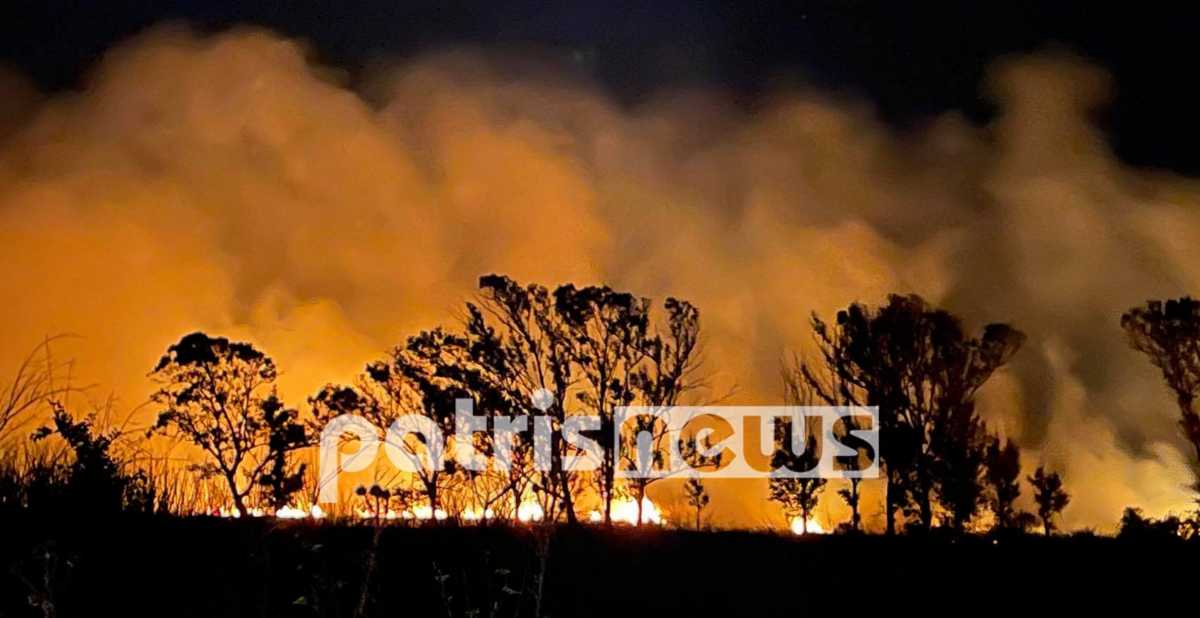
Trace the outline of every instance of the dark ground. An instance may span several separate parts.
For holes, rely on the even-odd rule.
[[[833,536],[800,538],[748,532],[696,532],[583,527],[550,533],[541,608],[547,616],[764,616],[897,614],[1034,613],[1067,610],[1129,598],[1165,607],[1175,598],[1192,598],[1200,578],[1200,546],[1178,542],[1138,542],[1091,536],[946,539]],[[0,557],[5,568],[0,586],[0,616],[44,616],[28,604],[29,595],[51,592],[56,616],[353,616],[363,598],[361,586],[375,533],[371,527],[275,521],[125,517],[106,522],[21,516],[1,520]],[[365,616],[471,616],[533,615],[541,540],[525,528],[388,527],[380,534],[377,558],[365,602]],[[47,554],[54,568],[44,568]]]

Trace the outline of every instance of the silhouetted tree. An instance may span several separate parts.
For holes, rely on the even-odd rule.
[[[646,358],[630,380],[638,404],[654,408],[676,406],[681,396],[699,385],[699,381],[693,375],[699,364],[697,352],[700,332],[699,311],[690,303],[669,297],[665,303],[667,318],[665,332],[648,336],[645,344]],[[662,471],[661,475],[636,475],[626,481],[637,503],[637,523],[642,524],[644,503],[649,485],[680,471],[665,469],[670,440],[678,438],[663,425],[643,416],[635,419],[635,423],[626,434],[627,448],[622,449],[624,461],[618,463],[631,471],[641,463],[647,470],[653,467]],[[719,465],[719,461],[702,457],[692,441],[684,454],[689,468]],[[637,436],[644,431],[649,438],[650,462],[638,462],[635,458],[638,452]]]
[[[931,308],[920,297],[892,295],[887,304],[875,311],[857,303],[838,313],[832,326],[813,315],[812,325],[818,348],[819,363],[801,363],[800,374],[821,400],[833,405],[874,405],[880,408],[880,454],[887,480],[886,516],[888,533],[894,532],[896,511],[908,505],[920,528],[927,528],[932,522],[935,491],[957,504],[958,518],[974,512],[979,481],[978,420],[974,407],[975,394],[997,369],[1006,364],[1024,341],[1023,333],[1003,324],[988,324],[979,338],[966,337],[958,320],[947,312]]]
[[[263,501],[273,509],[279,509],[289,505],[291,501],[291,497],[303,487],[305,472],[307,467],[306,463],[294,464],[289,461],[289,453],[310,443],[306,426],[300,421],[298,413],[295,409],[286,408],[276,395],[272,394],[262,402],[262,419],[266,426],[268,443],[267,448],[268,465],[258,480]]]
[[[835,430],[838,441],[856,451],[853,455],[836,457],[836,463],[841,470],[858,472],[864,469],[874,455],[866,444],[852,436],[850,432],[856,429],[866,429],[865,422],[858,416],[844,417]],[[848,525],[849,530],[853,532],[860,532],[862,528],[862,521],[860,509],[862,477],[852,476],[846,480],[846,486],[838,489],[837,493],[850,509],[851,513]],[[861,445],[854,443],[858,441]]]
[[[687,504],[695,510],[695,527],[698,531],[701,527],[702,515],[703,511],[708,505],[710,501],[710,497],[701,479],[693,476],[686,481],[684,485],[684,491],[687,502]]]
[[[972,403],[955,407],[940,414],[940,418],[934,425],[930,439],[929,451],[936,495],[948,514],[949,528],[961,533],[975,515],[984,499],[984,469],[986,454],[987,435],[982,422],[974,412]]]
[[[381,429],[387,428],[378,424],[382,420],[370,401],[355,387],[347,385],[327,383],[316,393],[306,399],[310,409],[308,424],[310,435],[318,439],[327,423],[339,416],[350,414],[362,415]],[[318,478],[311,489],[313,504],[317,503],[324,483],[337,483],[341,470],[339,469],[336,474],[322,478]]]
[[[568,327],[557,310],[555,297],[543,286],[534,284],[523,286],[502,275],[489,275],[480,278],[480,296],[477,302],[467,304],[466,339],[469,343],[471,356],[483,370],[482,376],[508,401],[507,405],[489,413],[515,415],[527,412],[547,418],[551,427],[551,459],[549,472],[515,467],[510,469],[509,483],[515,505],[519,506],[521,489],[526,483],[542,496],[540,502],[548,518],[554,518],[560,509],[569,523],[574,524],[577,518],[573,496],[578,477],[578,473],[563,466],[564,456],[569,454],[561,432],[572,399],[567,395],[576,379]],[[532,446],[529,431],[520,434],[513,456],[528,459]]]
[[[1175,516],[1168,516],[1161,519],[1156,519],[1145,517],[1140,508],[1128,507],[1123,512],[1117,538],[1135,540],[1142,542],[1151,541],[1180,541],[1184,526],[1179,517]]]
[[[353,386],[328,384],[309,399],[315,421],[319,426],[342,414],[355,414],[363,417],[385,433],[384,440],[407,460],[413,471],[411,477],[424,495],[432,512],[439,510],[443,491],[452,487],[457,470],[453,458],[452,437],[455,431],[455,399],[469,396],[456,381],[439,373],[443,366],[440,356],[443,352],[452,355],[462,349],[461,340],[440,328],[410,337],[404,345],[395,347],[386,358],[368,364]],[[431,444],[421,433],[409,433],[396,440],[389,429],[404,415],[422,416],[430,420],[441,436],[442,444]],[[459,367],[457,360],[445,362],[445,366]]]
[[[531,488],[544,518],[557,518],[562,504],[570,522],[574,519],[570,472],[562,470],[563,440],[552,431],[562,426],[562,409],[555,392],[565,393],[570,366],[563,349],[563,334],[549,331],[560,328],[553,317],[540,314],[550,305],[543,289],[506,287],[503,280],[481,279],[485,291],[480,305],[468,303],[468,316],[463,334],[451,334],[440,329],[409,340],[409,354],[420,362],[409,364],[408,377],[420,386],[426,404],[441,400],[445,406],[459,399],[470,399],[491,428],[501,419],[524,423],[508,444],[495,444],[492,432],[477,433],[471,438],[474,449],[494,464],[489,471],[462,470],[466,488],[482,513],[506,493],[511,497],[511,517],[518,518]],[[533,439],[535,414],[551,420],[551,471],[539,470],[534,464]],[[485,315],[498,316],[508,309],[514,311],[501,320],[499,329],[490,325]],[[523,303],[536,303],[539,315],[532,315],[532,306]],[[554,348],[548,357],[541,344]],[[546,336],[559,343],[547,342]]]
[[[847,524],[849,531],[854,532],[860,532],[862,528],[860,509],[861,495],[860,490],[861,478],[852,478],[848,480],[848,486],[839,489],[837,493],[851,510],[851,515],[850,520]]]
[[[325,385],[315,394],[307,398],[312,411],[309,423],[311,433],[318,434],[329,420],[345,414],[356,414],[363,415],[373,422],[380,421],[378,412],[371,409],[371,403],[353,386],[329,383]]]
[[[602,426],[589,434],[603,448],[599,473],[591,476],[604,507],[604,520],[610,522],[616,467],[633,463],[618,458],[620,444],[614,440],[616,407],[631,405],[673,406],[682,394],[700,384],[693,375],[698,363],[699,312],[691,304],[670,298],[665,302],[666,320],[661,330],[652,323],[650,301],[604,287],[561,286],[552,293],[540,285],[523,286],[504,276],[491,275],[480,278],[480,296],[469,304],[462,335],[439,330],[421,336],[434,338],[416,348],[411,338],[405,358],[416,358],[404,371],[406,378],[419,386],[428,401],[432,390],[469,394],[491,419],[531,414],[550,421],[551,459],[548,472],[532,468],[532,426],[518,433],[506,481],[516,509],[527,486],[535,491],[547,518],[564,512],[568,522],[576,522],[575,497],[581,476],[563,464],[574,453],[562,438],[563,423],[573,414],[596,414]],[[640,499],[656,478],[632,480],[627,488]],[[666,434],[652,431],[660,440]]]
[[[846,371],[836,365],[845,362],[844,357],[832,352],[824,359],[835,366],[823,366],[818,363],[806,363],[798,358],[791,364],[784,366],[783,375],[785,390],[785,399],[789,404],[804,406],[824,405],[839,406],[855,406],[859,400],[851,391],[854,386],[845,381]],[[833,430],[840,443],[856,450],[853,455],[836,457],[836,463],[840,469],[847,471],[861,471],[875,454],[871,452],[867,444],[854,437],[852,431],[869,428],[869,421],[858,415],[851,415],[841,419]],[[847,487],[838,488],[837,493],[851,510],[850,521],[845,525],[850,531],[861,532],[861,477],[846,478]]]
[[[467,360],[459,352],[465,347],[458,336],[439,328],[410,337],[405,346],[395,348],[389,359],[369,364],[362,382],[372,404],[369,409],[380,427],[388,427],[402,414],[418,414],[431,420],[441,433],[444,444],[430,444],[422,434],[410,434],[399,444],[393,444],[412,461],[416,470],[415,475],[427,497],[430,507],[435,513],[441,506],[440,493],[454,484],[457,472],[452,442],[455,431],[456,399],[474,399],[462,380],[445,374],[445,370],[465,371]],[[433,462],[439,452],[443,459],[442,466]]]
[[[769,482],[769,498],[780,504],[782,510],[789,521],[797,516],[802,518],[802,533],[807,533],[810,514],[817,504],[827,479],[818,476],[801,478],[785,476],[781,473],[784,469],[800,472],[815,469],[819,461],[818,443],[814,435],[809,434],[802,452],[796,453],[790,445],[791,422],[777,424],[777,448],[772,457],[772,466],[775,471]]]
[[[75,420],[59,402],[51,401],[51,423],[38,429],[32,437],[36,442],[52,436],[59,436],[70,450],[72,457],[64,481],[63,496],[68,504],[62,506],[74,510],[85,510],[90,513],[110,514],[123,510],[146,512],[153,511],[154,495],[143,472],[137,471],[127,474],[112,452],[115,441],[120,437],[120,431],[114,428],[104,430],[98,427],[95,414]]]
[[[271,359],[251,345],[197,332],[188,335],[169,347],[150,375],[160,387],[151,399],[162,408],[152,431],[180,437],[199,447],[208,459],[199,468],[205,475],[216,475],[224,480],[235,508],[244,516],[248,511],[246,499],[256,487],[262,487],[265,472],[270,470],[279,477],[268,482],[281,490],[293,486],[292,475],[278,465],[286,453],[308,444],[306,433],[292,411],[285,410],[275,394],[276,366]]]
[[[1145,307],[1134,308],[1122,315],[1121,324],[1132,348],[1146,355],[1155,366],[1159,368],[1166,383],[1173,392],[1181,414],[1180,425],[1185,437],[1195,450],[1196,459],[1192,467],[1196,477],[1193,488],[1200,503],[1200,415],[1196,408],[1196,400],[1200,392],[1200,302],[1187,296],[1176,300],[1149,301]]]
[[[1007,439],[1002,443],[999,437],[993,437],[988,444],[986,454],[986,478],[991,491],[991,508],[996,518],[995,528],[1001,530],[1009,530],[1022,527],[1022,514],[1015,508],[1015,502],[1020,495],[1020,448],[1013,442]]]
[[[1062,482],[1058,473],[1046,473],[1043,466],[1039,466],[1033,475],[1027,478],[1035,490],[1034,499],[1038,507],[1038,515],[1043,525],[1044,532],[1048,537],[1056,528],[1052,518],[1057,514],[1061,513],[1070,501],[1069,495],[1063,490]]]
[[[577,395],[586,408],[600,418],[600,430],[594,434],[602,450],[599,473],[595,476],[595,485],[602,504],[603,523],[612,524],[611,509],[615,493],[615,475],[619,446],[614,435],[616,407],[633,405],[636,398],[641,365],[651,351],[650,334],[650,300],[614,290],[606,286],[578,288],[570,284],[558,287],[554,293],[556,310],[568,329],[569,353],[579,372],[581,387]]]

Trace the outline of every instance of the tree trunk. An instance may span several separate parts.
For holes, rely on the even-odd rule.
[[[930,531],[932,524],[932,507],[930,494],[928,489],[922,489],[918,495],[918,499],[919,503],[921,520],[920,524],[923,531]]]
[[[433,522],[437,520],[436,514],[438,509],[438,494],[437,477],[435,474],[430,481],[426,483],[427,496],[430,503],[430,518]]]
[[[895,515],[896,507],[894,494],[896,489],[893,485],[889,474],[885,481],[886,524],[886,533],[889,537],[895,534]]]
[[[851,525],[851,529],[855,531],[859,531],[861,527],[861,519],[859,511],[859,479],[851,479],[851,489],[850,491],[851,501],[850,505],[852,510]]]
[[[510,487],[510,493],[511,493],[514,506],[514,510],[512,514],[512,521],[519,521],[519,510],[522,500],[521,494],[515,484]]]
[[[577,524],[577,517],[568,477],[566,470],[559,469],[559,484],[561,489],[564,511],[565,509],[568,524],[573,525]]]
[[[615,419],[610,411],[605,415],[603,408],[603,402],[607,400],[602,390],[599,398],[601,417],[601,444],[603,452],[602,456],[603,460],[601,468],[601,497],[604,502],[603,522],[606,527],[612,526],[611,512],[616,462],[616,453],[619,446],[619,437],[614,435]]]
[[[237,486],[235,475],[232,471],[228,471],[225,475],[231,494],[234,505],[240,517],[244,517],[249,513],[244,502],[244,498],[241,494]]]
[[[573,525],[577,524],[577,520],[567,470],[563,467],[562,456],[562,449],[563,437],[557,432],[552,432],[551,436],[552,446],[551,452],[552,456],[552,468],[554,472],[552,484],[556,483],[561,494],[568,524]]]
[[[604,456],[606,461],[603,472],[604,477],[602,482],[603,486],[603,498],[605,503],[603,521],[605,526],[611,526],[612,522],[611,516],[612,496],[614,483],[615,465],[614,459],[615,455],[613,448],[609,447],[606,451]],[[612,430],[610,426],[609,431],[610,436]]]

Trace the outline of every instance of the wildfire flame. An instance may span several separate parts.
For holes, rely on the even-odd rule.
[[[490,508],[486,509],[481,512],[478,508],[472,508],[464,511],[461,516],[464,521],[483,521],[492,519],[495,515],[494,511]]]
[[[424,521],[433,519],[439,521],[447,519],[448,513],[440,508],[435,510],[427,506],[423,505],[414,507],[410,510],[398,511],[389,508],[385,512],[378,514],[379,518],[389,520],[401,519],[410,520],[414,519]],[[358,512],[358,516],[363,519],[375,519],[377,515],[374,511],[367,509],[363,509]]]
[[[537,502],[531,501],[526,501],[519,506],[517,512],[517,517],[520,522],[536,522],[541,521],[544,517],[544,512],[541,506]]]
[[[278,519],[303,519],[310,518],[316,520],[323,519],[326,513],[317,504],[306,510],[292,505],[288,505],[277,510],[271,515]],[[235,519],[241,518],[241,514],[236,508],[228,507],[221,507],[211,512],[212,516]],[[268,516],[268,512],[260,508],[252,508],[247,511],[247,516],[257,518]]]
[[[274,516],[278,519],[302,519],[311,518],[315,520],[321,519],[325,517],[325,512],[317,505],[313,505],[308,511],[289,505],[276,511]]]
[[[317,504],[306,510],[292,504],[270,513],[260,508],[248,509],[246,516],[256,518],[272,516],[277,519],[292,520],[309,519],[318,520],[326,518],[324,510]],[[403,511],[388,509],[377,517],[387,520],[446,520],[449,516],[445,510],[422,505]],[[613,501],[611,513],[612,522],[638,525],[638,514],[637,501],[629,497]],[[524,523],[543,521],[545,516],[541,505],[532,499],[521,504],[517,511],[517,519]],[[667,519],[657,505],[648,498],[644,498],[642,504],[642,523],[662,526],[667,523]],[[495,513],[491,510],[468,509],[461,514],[462,520],[475,522],[495,518]],[[237,519],[242,516],[234,507],[223,507],[213,510],[212,515],[224,518]],[[359,509],[356,515],[362,519],[376,519],[377,515],[372,509]],[[595,510],[588,515],[591,522],[598,523],[603,521],[603,512]],[[810,520],[808,531],[818,533],[824,532],[814,521]],[[800,534],[798,519],[792,522],[793,531]]]
[[[613,501],[611,509],[611,518],[613,522],[638,525],[638,504],[636,500],[629,498],[624,498]],[[667,521],[663,514],[655,504],[648,498],[642,498],[642,523],[658,525],[665,525]],[[592,511],[589,516],[591,522],[598,523],[603,521],[603,513],[599,511]]]
[[[790,523],[790,528],[793,534],[800,535],[805,534],[805,520],[801,517],[794,517]],[[807,519],[807,534],[825,534],[828,532],[813,518]]]
[[[278,520],[306,520],[311,517],[315,520],[323,520],[326,512],[319,506],[313,503],[312,508],[305,510],[289,504],[271,514],[263,509],[249,509],[245,512],[247,517],[274,517]],[[222,508],[212,510],[209,514],[215,517],[223,517],[229,520],[237,520],[242,517],[239,511],[231,506],[222,506]]]

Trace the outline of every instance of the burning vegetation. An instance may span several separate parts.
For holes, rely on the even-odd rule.
[[[251,344],[194,332],[171,345],[150,372],[158,421],[148,428],[110,428],[95,414],[76,420],[66,407],[70,392],[46,342],[35,351],[10,387],[8,425],[27,424],[41,404],[51,407],[53,422],[34,433],[35,444],[60,441],[64,457],[9,467],[8,508],[44,508],[53,505],[106,510],[382,523],[578,523],[701,527],[711,498],[702,478],[671,478],[677,469],[647,479],[616,474],[637,467],[626,447],[645,434],[651,463],[662,466],[670,445],[642,418],[615,428],[621,406],[671,406],[711,395],[700,369],[700,310],[684,300],[666,299],[659,314],[649,300],[603,287],[521,285],[503,275],[480,279],[480,294],[466,305],[462,325],[422,331],[365,368],[353,383],[324,385],[301,411],[284,404],[276,384],[280,371],[268,355]],[[878,309],[855,303],[829,321],[811,318],[819,353],[785,365],[785,394],[796,405],[879,406],[880,452],[864,443],[833,458],[840,470],[859,470],[873,457],[879,457],[883,478],[838,480],[783,476],[769,478],[768,494],[793,532],[864,532],[864,489],[876,486],[888,532],[1017,532],[1035,527],[1050,536],[1070,499],[1060,475],[1041,467],[1027,477],[1036,511],[1022,509],[1020,449],[1013,440],[992,433],[975,408],[976,393],[1019,350],[1025,337],[1011,326],[992,324],[973,338],[955,317],[913,296],[893,296]],[[1147,350],[1179,393],[1187,430],[1187,365],[1199,314],[1188,299],[1128,313],[1123,322],[1138,349]],[[383,445],[410,467],[398,469],[369,459],[318,477],[312,463],[318,441],[331,438],[339,465],[363,452],[355,433],[327,432],[331,420],[349,415],[386,426],[403,416],[424,421],[448,437],[446,444],[431,444],[422,433],[407,433]],[[776,470],[815,470],[823,449],[814,427],[777,423],[770,462]],[[586,471],[568,463],[590,453],[562,435],[571,418],[597,412],[599,427],[592,429],[598,466]],[[502,422],[522,428],[501,441],[491,432],[456,433],[456,413],[463,400],[480,403],[485,429]],[[440,450],[455,453],[464,434],[483,466],[428,465]],[[548,455],[536,455],[534,428],[514,420],[529,413],[540,415],[551,430]],[[682,444],[694,471],[723,463],[700,449],[695,435]],[[839,497],[849,516],[817,524],[817,505]],[[658,499],[677,498],[680,506],[670,515],[647,492],[659,479]],[[848,438],[858,422],[849,417],[830,431]],[[1195,519],[1184,518],[1178,532],[1189,537]],[[807,436],[798,449],[795,435]]]

